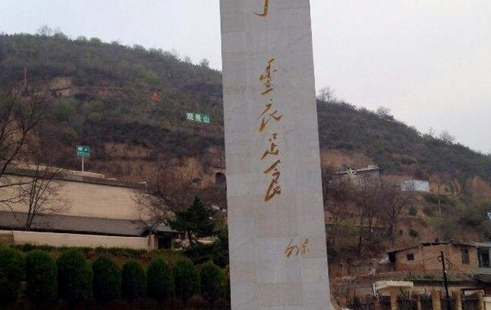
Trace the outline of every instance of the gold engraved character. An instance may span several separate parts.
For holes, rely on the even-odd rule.
[[[260,116],[258,117],[261,118],[262,116],[261,123],[261,124],[258,130],[260,134],[261,133],[262,133],[266,127],[266,126],[271,119],[272,117],[275,121],[279,121],[282,119],[283,115],[277,115],[278,111],[276,110],[271,113],[268,114],[269,118],[268,118],[265,116],[264,115],[271,109],[273,100],[271,98],[270,103],[266,104],[264,109]]]
[[[273,142],[277,139],[277,133],[273,133],[270,138],[269,140],[270,144],[271,142],[270,149],[265,151],[262,156],[261,159],[261,160],[265,158],[269,155],[279,156],[279,151],[276,143]]]
[[[272,63],[276,60],[272,57],[269,61],[264,73],[260,75],[259,80],[259,81],[264,82],[265,88],[265,89],[261,94],[261,95],[265,95],[273,91],[273,88],[271,84],[272,78],[272,73],[276,73],[276,70],[272,70]]]
[[[294,239],[291,239],[290,243],[287,246],[284,251],[284,253],[287,257],[288,258],[292,255],[295,250],[295,254],[297,257],[300,251],[300,250],[298,246],[294,245],[293,244]]]
[[[278,181],[280,177],[281,173],[277,167],[281,162],[280,160],[277,160],[271,167],[264,171],[265,174],[272,172],[273,179],[271,181],[266,193],[264,200],[266,202],[270,201],[273,198],[277,195],[281,195],[281,186],[278,185]]]
[[[253,13],[258,16],[264,17],[267,16],[269,9],[269,0],[264,0],[263,11],[262,13],[255,13],[257,12]]]
[[[268,202],[277,195],[281,195],[281,187],[278,185],[276,180],[272,180],[265,196],[264,201],[267,202]]]
[[[264,174],[268,174],[273,171],[278,171],[277,167],[281,162],[281,160],[277,160],[275,163],[265,170],[263,172]]]
[[[308,248],[309,241],[310,240],[306,239],[305,240],[302,244],[300,248],[301,248],[301,251],[300,251],[302,255],[305,255],[308,251],[309,253],[309,246]]]

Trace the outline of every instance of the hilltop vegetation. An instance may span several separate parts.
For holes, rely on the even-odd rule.
[[[142,161],[151,161],[161,156],[181,158],[188,157],[199,158],[204,166],[213,165],[213,158],[206,163],[204,154],[211,148],[223,149],[223,122],[221,73],[208,67],[205,59],[199,66],[182,60],[174,54],[157,49],[147,50],[140,46],[127,47],[116,42],[104,43],[98,39],[81,37],[71,40],[61,33],[45,33],[35,35],[0,35],[0,82],[3,87],[22,87],[24,69],[27,65],[27,85],[48,85],[59,90],[53,92],[55,100],[51,108],[43,136],[59,140],[58,164],[70,168],[76,168],[79,162],[73,155],[73,146],[81,143],[91,145],[95,151],[93,160],[104,163],[117,157],[121,161],[134,159],[116,152],[110,152],[107,145],[121,144],[145,150]],[[427,178],[434,173],[444,174],[464,184],[467,178],[478,176],[491,183],[491,158],[458,144],[422,134],[398,121],[389,115],[356,108],[346,103],[331,99],[318,102],[318,109],[321,149],[340,150],[346,154],[362,154],[381,166],[385,173],[411,175],[421,178]],[[211,115],[211,124],[193,123],[185,120],[185,112],[202,112]],[[119,168],[119,177],[132,171]],[[104,165],[98,165],[98,169],[105,170]]]
[[[385,173],[413,175],[418,178],[428,179],[431,173],[447,174],[452,178],[458,179],[463,184],[468,177],[479,176],[486,180],[491,182],[491,157],[474,151],[460,144],[418,132],[415,128],[410,127],[396,120],[390,115],[373,112],[363,109],[357,109],[349,104],[333,100],[329,102],[319,102],[318,106],[320,137],[321,147],[325,149],[340,149],[352,152],[359,152],[369,157],[383,169]]]
[[[82,37],[76,40],[69,40],[62,34],[51,35],[0,35],[0,83],[5,86],[22,85],[24,68],[27,67],[27,86],[49,85],[56,99],[50,111],[49,120],[44,132],[58,140],[71,151],[77,143],[89,144],[96,150],[95,159],[107,160],[103,145],[109,142],[139,146],[150,149],[150,158],[163,154],[171,154],[181,156],[194,156],[210,147],[223,144],[221,94],[221,74],[202,65],[195,65],[181,61],[174,55],[158,50],[147,50],[138,46],[131,48],[116,43],[106,44],[95,38],[89,40]],[[186,122],[184,118],[187,111],[192,112],[201,111],[210,115],[213,122],[207,126]],[[75,168],[71,152],[60,158],[60,164]]]

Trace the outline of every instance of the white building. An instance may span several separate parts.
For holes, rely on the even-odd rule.
[[[404,191],[411,191],[426,192],[430,192],[430,186],[429,181],[423,180],[417,180],[414,179],[410,180],[406,180],[401,183],[401,190]]]

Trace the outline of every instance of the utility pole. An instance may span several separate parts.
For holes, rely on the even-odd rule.
[[[439,259],[442,263],[443,275],[444,283],[446,294],[446,306],[447,310],[451,310],[450,299],[448,288],[447,275],[447,273],[445,265],[445,258],[442,250]]]

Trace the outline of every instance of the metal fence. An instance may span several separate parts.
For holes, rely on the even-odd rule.
[[[398,310],[417,310],[417,300],[411,296],[401,295],[399,295],[397,299],[397,304]]]
[[[378,309],[383,310],[391,310],[391,300],[390,296],[379,296],[378,299],[373,296],[360,297],[356,296],[348,302],[348,308],[352,310],[375,310],[375,304],[377,301],[379,305]],[[397,297],[397,310],[418,310],[418,299],[421,305],[421,310],[433,310],[432,296],[428,295],[411,296],[402,294]],[[479,310],[479,299],[477,294],[470,295],[462,295],[462,310]],[[440,297],[440,303],[441,310],[456,310],[456,302],[455,298],[451,297],[447,299],[446,297]]]
[[[445,297],[441,297],[440,302],[441,300],[441,309],[444,310],[456,310],[455,307],[455,299],[452,297],[447,298]]]
[[[424,310],[433,310],[432,299],[430,295],[420,295],[421,309]]]

